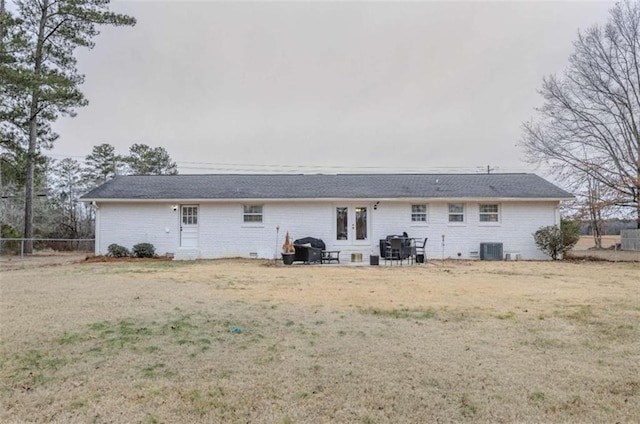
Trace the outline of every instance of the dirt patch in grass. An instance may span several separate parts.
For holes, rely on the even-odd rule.
[[[640,414],[640,301],[638,282],[640,263],[499,262],[450,261],[410,267],[281,266],[272,262],[241,260],[185,262],[120,262],[64,264],[56,267],[29,266],[1,274],[0,422],[235,422],[280,423],[333,422],[346,423],[435,422],[633,422]]]

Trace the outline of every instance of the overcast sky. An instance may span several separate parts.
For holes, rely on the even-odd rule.
[[[605,22],[613,2],[255,2],[115,1],[112,10],[134,16],[139,22],[134,28],[105,28],[96,39],[96,48],[78,52],[80,70],[87,76],[82,89],[90,103],[73,118],[62,118],[53,126],[60,136],[52,153],[56,160],[69,155],[81,160],[95,144],[110,143],[123,154],[133,142],[164,147],[178,164],[180,173],[251,172],[472,172],[489,164],[499,172],[542,172],[523,162],[519,143],[522,122],[531,118],[542,101],[539,91],[543,76],[564,71],[578,30]]]

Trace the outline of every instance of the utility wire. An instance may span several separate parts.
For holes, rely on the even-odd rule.
[[[384,173],[483,173],[491,172],[510,173],[521,173],[531,172],[531,169],[510,167],[487,166],[399,166],[369,165],[365,166],[329,165],[296,165],[263,163],[265,164],[228,162],[175,161],[180,171],[190,170],[195,171],[224,172],[269,173],[335,173],[339,172],[348,173],[366,173],[376,171]],[[52,153],[45,155],[56,158],[66,158],[83,159],[87,156],[76,155],[58,154]]]

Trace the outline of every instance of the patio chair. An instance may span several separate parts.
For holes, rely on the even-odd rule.
[[[426,245],[428,238],[429,237],[425,237],[423,242],[422,245],[418,244],[417,240],[414,240],[415,246],[415,254],[416,262],[421,263],[426,263]]]
[[[390,260],[393,266],[393,260],[399,261],[400,264],[402,264],[402,261],[405,256],[404,251],[405,244],[403,238],[390,238],[387,243],[387,250],[385,254],[385,261]]]

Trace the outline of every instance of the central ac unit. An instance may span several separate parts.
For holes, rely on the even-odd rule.
[[[503,260],[503,243],[480,243],[480,260]]]

